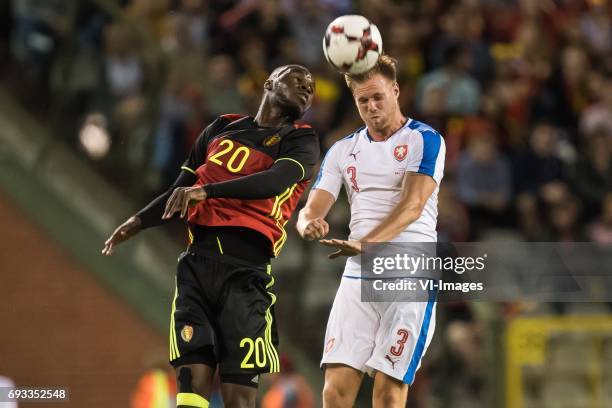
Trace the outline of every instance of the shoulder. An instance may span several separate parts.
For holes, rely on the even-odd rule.
[[[422,122],[412,119],[408,125],[408,128],[412,131],[411,135],[415,138],[413,144],[414,153],[423,160],[430,162],[437,162],[438,157],[444,157],[446,149],[444,140],[441,134],[436,130],[430,126]]]
[[[308,163],[312,161],[313,163],[317,161],[320,155],[320,141],[318,135],[312,127],[306,125],[304,126],[288,126],[284,128],[278,133],[272,136],[273,138],[280,137],[280,156],[290,156],[300,161],[304,161]]]
[[[414,119],[410,119],[410,121],[407,126],[410,130],[418,132],[429,137],[442,137],[440,133],[432,127],[427,124],[423,122],[418,121]]]
[[[444,140],[440,132],[439,132],[430,126],[422,122],[412,119],[411,120],[407,127],[414,133],[418,134],[422,139],[424,145],[438,145],[444,144]]]
[[[314,144],[319,145],[319,138],[314,128],[309,125],[300,123],[294,123],[292,127],[287,127],[282,129],[279,133],[282,139],[282,143],[285,145],[290,145],[292,146],[296,144],[302,145],[307,144]]]
[[[230,114],[226,114],[220,115],[218,119],[221,119],[226,122],[229,123],[233,122],[245,117],[246,115],[231,113]]]
[[[223,129],[223,128],[229,124],[245,117],[244,115],[234,114],[227,114],[218,116],[204,129],[203,133],[208,133],[208,136],[211,136]]]
[[[316,136],[317,134],[313,127],[308,124],[299,122],[295,122],[287,127],[282,129],[281,133],[284,131],[288,131],[287,136],[292,137],[309,135]]]
[[[247,115],[237,114],[224,114],[219,116],[212,122],[210,127],[212,131],[219,131],[224,129],[228,125],[236,123],[237,125],[242,122],[243,119],[247,118]]]
[[[247,117],[246,115],[236,114],[225,114],[218,116],[206,127],[202,133],[202,136],[208,141],[212,141],[219,134],[229,125]]]

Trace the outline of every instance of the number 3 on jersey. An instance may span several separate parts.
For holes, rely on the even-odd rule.
[[[225,139],[220,142],[219,146],[220,150],[209,158],[209,161],[227,168],[231,173],[237,173],[242,170],[250,154],[250,150],[246,146],[241,146],[234,150],[234,141],[227,139]],[[233,152],[230,156],[229,154],[233,149]],[[229,158],[227,159],[228,154]]]
[[[404,329],[399,329],[396,334],[400,336],[400,337],[397,341],[395,346],[390,347],[390,353],[395,356],[401,356],[402,353],[404,349],[405,344],[408,339],[409,335],[408,331]]]
[[[355,192],[359,192],[359,188],[357,184],[356,175],[357,177],[357,171],[355,166],[349,166],[346,170],[347,173],[350,177],[351,186]]]

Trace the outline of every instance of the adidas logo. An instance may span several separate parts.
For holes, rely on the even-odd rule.
[[[251,382],[255,383],[256,384],[260,383],[259,382],[259,375],[255,375],[251,380]]]

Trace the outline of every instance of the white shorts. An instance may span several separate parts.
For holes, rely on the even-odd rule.
[[[361,302],[361,279],[343,277],[337,292],[330,315],[326,331],[323,356],[321,366],[334,363],[344,364],[371,375],[378,371],[409,384],[413,383],[416,372],[432,338],[435,328],[435,293],[431,294],[429,302]]]

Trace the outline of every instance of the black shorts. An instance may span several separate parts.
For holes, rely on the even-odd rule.
[[[172,307],[170,334],[170,362],[175,367],[187,364],[204,364],[214,366],[218,365],[221,378],[227,377],[279,372],[280,365],[277,351],[278,337],[274,316],[274,305],[276,298],[273,289],[274,280],[269,263],[253,265],[234,258],[218,255],[193,245],[179,257],[176,279],[177,285]]]

